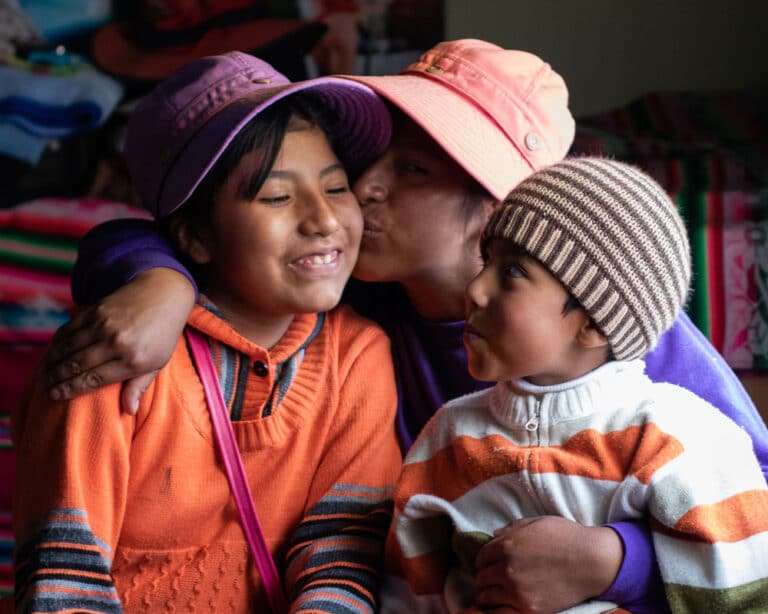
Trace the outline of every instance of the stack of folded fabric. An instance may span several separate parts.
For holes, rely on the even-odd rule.
[[[33,61],[8,55],[0,56],[0,153],[33,165],[38,163],[47,145],[52,141],[63,139],[92,130],[102,125],[115,109],[123,94],[123,87],[119,82],[95,69],[92,65],[72,55],[52,53],[32,56]]]

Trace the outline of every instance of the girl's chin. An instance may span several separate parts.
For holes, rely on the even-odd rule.
[[[305,313],[316,313],[329,311],[336,307],[341,302],[342,291],[340,290],[337,292],[317,293],[307,298],[307,300],[302,302],[299,311]]]

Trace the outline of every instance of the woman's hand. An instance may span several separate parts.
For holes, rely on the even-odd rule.
[[[608,527],[588,527],[557,516],[540,516],[516,521],[496,532],[494,538],[482,547],[476,559],[476,604],[485,610],[526,614],[542,614],[558,612],[600,595],[612,584],[623,562],[623,544],[617,533]]]
[[[58,330],[44,359],[40,372],[42,382],[54,400],[68,399],[115,382],[124,381],[121,399],[122,409],[135,414],[141,396],[158,372],[168,361],[177,343],[195,301],[195,290],[183,274],[166,268],[154,268],[137,275],[131,282],[116,291],[97,304],[82,310]]]

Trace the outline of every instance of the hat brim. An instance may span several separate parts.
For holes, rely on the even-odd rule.
[[[367,85],[405,113],[430,135],[443,149],[496,199],[503,200],[514,187],[533,172],[515,143],[507,137],[496,121],[465,97],[426,76],[403,74],[390,76],[344,76],[344,78]]]
[[[128,35],[128,23],[111,23],[99,29],[94,36],[92,47],[94,61],[100,68],[114,75],[140,81],[159,81],[189,62],[200,57],[220,54],[235,50],[249,51],[264,50],[282,40],[288,45],[279,44],[282,50],[288,49],[302,57],[314,46],[327,29],[324,24],[296,19],[266,18],[247,21],[229,26],[210,29],[196,43],[157,49],[144,49],[132,41]]]
[[[243,127],[260,113],[282,99],[300,91],[311,91],[321,97],[328,109],[338,117],[336,140],[342,162],[352,175],[363,170],[385,151],[391,136],[391,117],[383,101],[370,89],[364,85],[336,77],[322,77],[315,79],[269,89],[231,104],[216,114],[190,139],[173,164],[160,191],[155,215],[161,217],[169,215],[188,199]]]

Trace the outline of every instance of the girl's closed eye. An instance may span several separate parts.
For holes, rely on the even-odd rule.
[[[258,202],[266,205],[277,206],[284,204],[288,202],[290,198],[290,196],[286,194],[275,196],[263,196],[259,195],[257,198]]]
[[[323,170],[321,174],[323,188],[326,194],[330,195],[345,194],[351,192],[349,181],[347,174],[341,165],[337,163]]]
[[[288,203],[292,198],[293,191],[289,182],[280,177],[270,176],[260,187],[259,191],[254,191],[252,199],[261,204],[269,206],[280,206]]]
[[[349,192],[350,188],[348,184],[343,184],[345,185],[340,185],[335,187],[327,188],[326,192],[330,194],[343,194]]]

